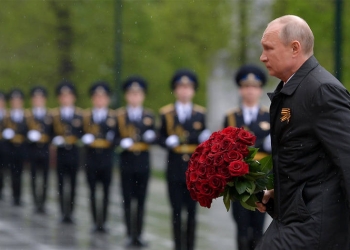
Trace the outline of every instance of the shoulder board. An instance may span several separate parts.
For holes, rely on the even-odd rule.
[[[116,116],[125,115],[126,111],[125,107],[122,107],[115,110],[115,112]]]
[[[149,115],[154,116],[154,114],[153,110],[152,110],[148,108],[144,108],[144,110],[145,114]]]
[[[227,116],[231,114],[234,114],[242,112],[240,111],[242,110],[238,107],[234,108],[233,108],[227,111],[226,114]]]
[[[110,109],[108,109],[108,115],[111,116],[116,116],[116,110]]]
[[[261,106],[260,109],[260,111],[267,113],[269,113],[269,108],[265,106]]]
[[[205,113],[206,112],[206,108],[202,106],[195,104],[193,106],[193,110],[200,113]]]
[[[24,112],[24,116],[27,117],[33,116],[32,110],[28,108],[29,109],[25,109]]]
[[[59,115],[60,111],[59,108],[52,108],[54,109],[50,109],[49,112],[50,112],[52,116],[56,116]]]
[[[175,107],[174,104],[169,104],[165,106],[163,106],[162,109],[161,107],[159,111],[161,114],[165,114],[168,113],[172,111],[174,111]]]
[[[85,116],[87,116],[91,114],[91,109],[89,108],[87,109],[85,109],[81,110],[82,114]]]
[[[83,110],[81,108],[77,107],[75,107],[75,113],[80,114],[78,115],[82,115],[83,114]]]

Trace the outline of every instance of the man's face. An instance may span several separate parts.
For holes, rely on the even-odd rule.
[[[10,100],[10,105],[12,109],[22,109],[23,107],[23,99],[22,99],[18,97],[15,97]]]
[[[246,86],[243,86],[239,89],[242,100],[243,103],[247,105],[256,105],[259,101],[262,94],[262,88],[258,86],[255,86],[250,85]]]
[[[128,105],[132,106],[133,107],[138,107],[142,106],[145,98],[145,94],[143,90],[139,89],[141,90],[128,90],[125,94],[125,99]]]
[[[75,102],[76,99],[74,95],[70,92],[63,92],[65,93],[61,93],[58,98],[59,102],[61,106],[73,106]]]
[[[34,95],[31,100],[32,102],[32,106],[35,107],[45,107],[46,103],[46,98],[42,95]]]
[[[265,65],[268,70],[270,75],[278,78],[286,82],[291,75],[291,70],[293,62],[292,58],[293,48],[287,44],[287,46],[282,43],[279,37],[279,33],[281,29],[281,24],[271,24],[266,29],[261,40],[263,50],[260,59]]]
[[[179,84],[175,86],[174,93],[177,100],[183,103],[187,103],[191,101],[192,101],[193,97],[194,97],[195,93],[194,87],[190,84]]]
[[[110,100],[109,96],[105,93],[96,93],[90,98],[92,99],[92,103],[95,108],[107,108],[109,106]]]

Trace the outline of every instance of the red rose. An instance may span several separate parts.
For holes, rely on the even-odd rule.
[[[219,167],[217,167],[216,170],[217,170],[217,174],[221,175],[222,176],[227,180],[231,179],[232,177],[228,168],[229,167],[223,166]]]
[[[238,149],[235,149],[243,155],[243,157],[249,156],[248,155],[249,153],[248,146],[244,144],[240,143],[236,143],[236,148]]]
[[[229,163],[233,161],[240,160],[244,159],[243,158],[242,154],[241,154],[237,151],[234,150],[230,151],[224,154],[224,160]]]
[[[204,207],[210,208],[211,207],[212,199],[206,196],[199,196],[198,199],[197,199],[201,206]]]
[[[198,159],[198,163],[202,164],[205,163],[207,156],[206,154],[204,154],[200,155],[200,157]]]
[[[216,168],[215,167],[211,165],[212,166],[207,166],[206,172],[207,176],[211,176],[216,174]]]
[[[213,165],[213,159],[214,161],[213,157],[209,157],[208,154],[205,161],[205,165],[209,166],[212,165]]]
[[[209,178],[209,183],[210,187],[216,190],[217,190],[218,193],[220,193],[224,191],[226,183],[226,181],[222,176],[218,175],[214,175]]]
[[[249,165],[246,163],[242,161],[233,161],[235,162],[231,162],[228,168],[231,175],[232,176],[242,176],[248,173],[249,171]]]
[[[222,153],[217,153],[219,154],[214,155],[213,160],[213,165],[216,166],[220,166],[224,164],[225,163],[224,158]]]
[[[216,198],[214,196],[215,192],[211,186],[210,186],[208,181],[205,181],[203,180],[199,189],[198,189],[201,194],[212,198]]]
[[[190,182],[194,182],[197,181],[198,177],[198,174],[195,172],[190,172],[188,176],[188,177],[190,181]]]
[[[233,140],[227,138],[223,139],[220,143],[220,148],[221,150],[220,149],[221,152],[226,151],[231,149],[235,142]]]
[[[233,135],[237,132],[238,128],[237,128],[230,126],[226,128],[224,128],[221,132],[222,134],[227,135]]]
[[[247,131],[242,129],[238,134],[238,137],[239,141],[249,146],[250,146],[254,145],[256,140],[256,136],[255,136],[249,132]]]
[[[206,175],[206,171],[207,167],[204,165],[199,165],[196,170],[196,174],[199,176],[204,176]]]
[[[211,152],[215,153],[220,151],[221,147],[220,143],[218,142],[216,143],[214,143],[211,147]]]

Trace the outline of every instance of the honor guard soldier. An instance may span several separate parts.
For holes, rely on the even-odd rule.
[[[4,151],[4,142],[2,136],[3,127],[4,123],[4,119],[6,115],[6,94],[0,91],[0,201],[2,198],[3,193],[2,191],[4,186],[4,182],[5,162],[6,157]]]
[[[143,107],[147,85],[146,81],[142,77],[136,76],[131,76],[124,81],[123,88],[127,106],[117,110],[117,119],[118,123],[116,135],[117,143],[122,150],[120,158],[121,181],[123,198],[124,212],[124,216],[127,232],[127,237],[126,246],[129,247],[135,246],[140,248],[148,245],[143,240],[141,236],[143,227],[143,220],[145,208],[145,202],[148,183],[150,172],[150,164],[149,145],[156,140],[155,125],[155,117],[153,112]],[[136,203],[136,207],[131,206],[133,199]]]
[[[191,155],[195,150],[198,144],[206,140],[210,135],[210,131],[207,130],[205,124],[205,109],[191,102],[198,86],[197,76],[190,70],[184,69],[176,72],[171,81],[171,86],[176,98],[175,104],[170,104],[160,109],[161,119],[160,144],[168,149],[168,164],[166,174],[169,196],[172,209],[172,214],[173,234],[175,246],[175,250],[179,250],[183,249],[190,250],[194,249],[196,219],[196,201],[192,200],[186,186],[186,179],[185,175]],[[183,234],[181,223],[181,211],[184,206],[187,210],[187,229]],[[181,239],[183,235],[187,235],[185,239]]]
[[[53,133],[53,120],[46,107],[47,90],[44,87],[38,86],[33,88],[32,88],[30,92],[32,108],[27,111],[27,122],[28,132],[27,136],[29,143],[28,147],[29,159],[31,170],[31,182],[33,198],[37,213],[45,213],[45,206],[49,168],[49,148]]]
[[[259,151],[256,156],[256,159],[259,160],[271,152],[270,123],[270,118],[268,109],[260,105],[260,98],[263,92],[262,88],[266,82],[266,75],[260,68],[254,65],[245,65],[238,70],[235,76],[235,80],[239,88],[241,103],[239,108],[229,111],[226,116],[224,122],[224,127],[230,126],[237,127],[243,127],[253,133],[257,136],[255,147],[259,148]],[[232,207],[232,212],[238,228],[237,232],[238,248],[240,250],[253,250],[257,244],[258,240],[262,237],[264,220],[264,214],[257,211],[250,211],[244,208],[238,202],[233,202]]]
[[[75,107],[76,95],[76,89],[72,83],[65,81],[57,86],[56,91],[60,107],[52,111],[53,121],[54,137],[51,142],[57,147],[57,166],[58,184],[59,200],[63,223],[73,223],[72,216],[71,218],[73,212],[75,199],[75,193],[77,174],[79,167],[79,151],[76,143],[82,135],[83,123],[83,119],[82,112],[79,108]],[[70,188],[69,192],[65,189]],[[68,180],[70,185],[67,186]]]
[[[4,150],[7,160],[7,164],[10,169],[11,173],[11,178],[14,203],[15,206],[21,206],[21,188],[23,164],[26,158],[27,150],[26,144],[27,128],[25,113],[23,107],[23,103],[24,95],[22,91],[18,89],[14,89],[9,93],[8,98],[10,102],[10,110],[6,115],[4,121],[4,129],[2,133],[2,136],[5,141],[4,144]]]
[[[93,230],[95,232],[106,232],[105,224],[107,217],[109,198],[109,191],[112,178],[113,154],[115,143],[115,139],[116,121],[115,112],[109,109],[110,97],[110,88],[108,84],[104,82],[95,82],[90,89],[90,94],[93,106],[92,110],[87,110],[84,115],[84,121],[82,141],[86,146],[86,160],[85,165],[88,183],[90,190],[90,202],[93,221],[94,225]],[[103,197],[102,206],[98,207],[96,203],[96,188],[98,183],[101,183],[103,190]]]

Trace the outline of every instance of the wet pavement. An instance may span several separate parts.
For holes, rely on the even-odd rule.
[[[111,250],[124,250],[125,231],[122,219],[122,200],[120,196],[119,179],[118,171],[115,171],[112,188],[108,224],[109,234],[90,233],[92,226],[89,207],[88,192],[84,173],[80,171],[78,178],[78,186],[75,212],[74,216],[75,224],[71,225],[61,224],[58,207],[55,172],[51,170],[46,214],[42,215],[34,212],[29,185],[29,173],[25,170],[23,178],[23,207],[13,207],[10,189],[10,181],[6,180],[3,200],[0,201],[0,250],[78,250],[82,249]],[[170,209],[166,193],[165,181],[158,178],[152,178],[149,184],[146,216],[145,221],[144,238],[149,244],[148,250],[172,250],[170,215]],[[196,249],[204,250],[223,249],[236,249],[235,239],[236,229],[229,212],[227,213],[221,199],[214,201],[212,208],[208,209],[199,207]]]

